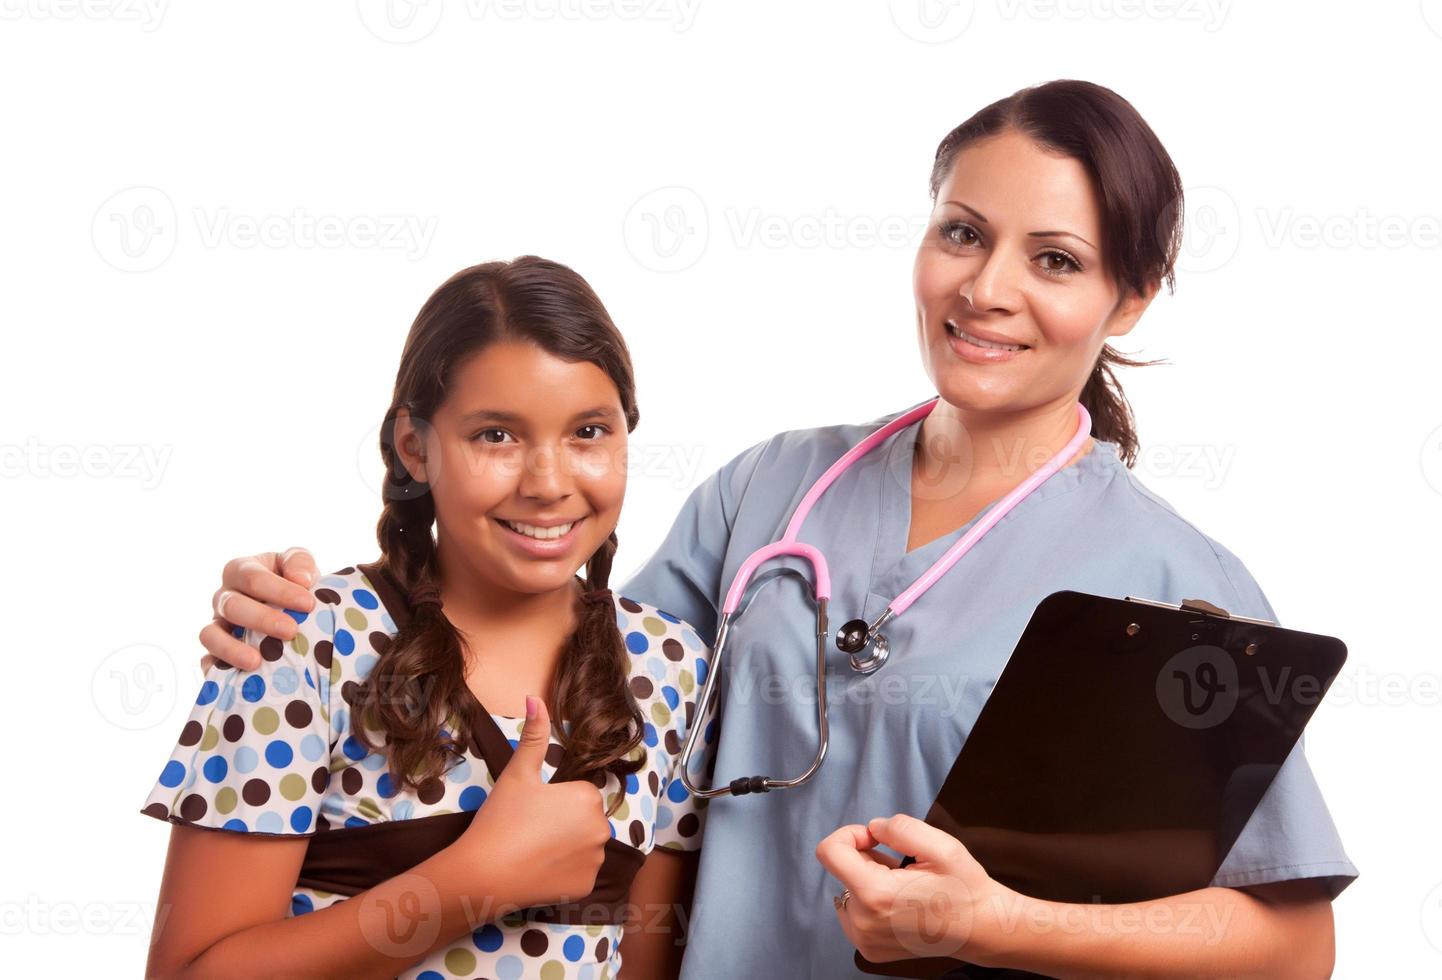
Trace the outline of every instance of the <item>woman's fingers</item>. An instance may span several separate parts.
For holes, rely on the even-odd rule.
[[[213,598],[213,609],[216,619],[231,625],[238,626],[286,641],[292,640],[299,626],[293,618],[281,610],[251,598],[247,594],[224,588],[216,592]]]
[[[207,660],[213,658],[212,663],[216,660],[221,661],[239,669],[252,670],[260,667],[261,659],[258,650],[233,636],[230,631],[231,625],[222,620],[216,618],[200,632],[199,637],[201,643],[207,651],[207,656],[202,658],[201,666],[203,671],[207,671],[211,665]]]
[[[221,592],[231,591],[262,603],[272,603],[285,608],[305,612],[313,611],[315,601],[309,587],[282,576],[282,557],[274,552],[234,559],[224,566]],[[295,554],[284,565],[291,576],[303,577],[306,565],[300,554]],[[231,605],[227,601],[225,618],[250,628],[261,629],[273,635],[262,626],[232,615]],[[312,570],[315,563],[305,555]]]
[[[876,843],[864,825],[848,825],[840,828],[822,840],[815,852],[819,862],[846,887],[854,890],[877,883],[882,880],[889,871],[889,865],[877,861],[871,851]]]
[[[298,547],[291,547],[279,555],[279,564],[280,574],[285,578],[300,585],[308,591],[319,578],[318,568],[314,558],[308,550]]]
[[[887,818],[874,818],[867,826],[868,836],[900,853],[912,855],[918,859],[939,862],[953,858],[965,852],[964,846],[954,837],[908,814],[898,814]]]

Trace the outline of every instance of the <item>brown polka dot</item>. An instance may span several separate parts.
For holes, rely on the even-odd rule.
[[[310,724],[313,714],[311,707],[305,701],[297,699],[288,703],[284,710],[286,720],[293,728],[304,729]]]
[[[642,607],[637,603],[629,598],[621,597],[619,601],[620,606],[629,613],[638,613],[642,612]]]
[[[682,837],[692,837],[699,831],[699,819],[695,813],[687,813],[677,822],[677,829]]]
[[[322,793],[328,788],[330,775],[328,768],[324,766],[320,766],[313,771],[311,779],[311,784],[314,791],[318,793]]]
[[[523,952],[530,957],[539,957],[545,954],[548,947],[548,939],[545,933],[537,929],[528,929],[521,935],[520,944]]]
[[[197,794],[190,794],[183,799],[180,806],[180,816],[187,821],[197,821],[204,817],[208,808],[205,799]]]
[[[558,768],[564,760],[565,752],[564,748],[558,744],[552,744],[547,747],[545,754],[545,762],[554,768]]]
[[[341,785],[344,792],[349,795],[357,795],[363,787],[363,778],[359,770],[353,766],[349,766],[341,773]]]
[[[269,784],[263,779],[254,778],[247,781],[242,788],[242,798],[248,805],[255,806],[263,805],[269,800],[271,793]]]
[[[416,792],[420,801],[428,805],[436,803],[444,797],[444,785],[438,777],[432,777],[421,784]]]
[[[630,686],[633,696],[639,700],[651,697],[654,692],[654,686],[650,678],[643,676],[635,676],[630,681]]]
[[[179,739],[180,746],[188,746],[198,744],[203,734],[203,727],[197,720],[191,720],[184,727]]]
[[[230,742],[236,742],[242,737],[245,731],[245,722],[242,716],[236,714],[228,715],[223,724],[222,731],[225,739]]]
[[[642,846],[646,836],[646,830],[644,824],[639,820],[633,820],[629,826],[629,835],[633,846],[638,848]]]
[[[603,962],[606,960],[610,949],[608,939],[603,936],[598,941],[596,947],[596,960]]]
[[[674,755],[680,752],[682,747],[680,737],[675,729],[668,729],[663,739],[667,752]]]
[[[356,570],[354,566],[348,566],[338,571],[333,573],[333,576],[343,576],[351,574]]]
[[[335,591],[329,588],[320,588],[315,591],[315,596],[320,602],[331,605],[339,604],[340,600],[339,594]]]
[[[359,684],[353,680],[348,680],[341,685],[341,694],[344,701],[348,704],[354,704],[357,693],[359,689]]]
[[[680,641],[673,638],[668,638],[663,641],[662,645],[663,653],[668,660],[679,662],[684,657],[684,648]]]
[[[373,650],[379,654],[383,654],[387,652],[391,645],[393,640],[392,636],[386,633],[378,631],[374,631],[369,634],[368,639]]]
[[[313,650],[313,654],[316,661],[322,668],[330,669],[332,663],[333,647],[333,643],[328,640],[321,640],[316,643]]]
[[[142,812],[147,815],[167,820],[169,819],[169,810],[165,805],[157,802],[145,807]]]
[[[280,640],[274,637],[267,636],[260,642],[259,649],[262,657],[265,661],[272,662],[278,661],[281,657],[283,652],[283,646]]]
[[[655,770],[648,772],[648,784],[651,794],[655,795],[659,794],[659,779]]]

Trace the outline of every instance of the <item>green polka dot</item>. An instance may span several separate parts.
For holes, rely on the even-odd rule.
[[[663,701],[657,700],[651,704],[651,714],[654,721],[657,725],[665,725],[669,723],[671,718],[671,713],[668,707]]]
[[[207,751],[213,749],[218,744],[220,735],[218,730],[213,725],[207,725],[200,746],[201,751]]]
[[[341,683],[342,669],[342,664],[340,656],[336,656],[332,661],[330,672],[330,681],[332,685]]]
[[[352,629],[362,631],[367,629],[368,623],[364,614],[358,609],[353,607],[345,610],[344,617],[346,622]]]
[[[308,652],[309,644],[307,637],[304,633],[299,633],[292,639],[291,644],[293,651],[299,655],[303,656]]]
[[[565,975],[565,968],[559,961],[551,960],[543,964],[539,972],[540,980],[562,980]]]
[[[630,814],[628,802],[624,799],[611,816],[611,819],[617,821],[624,821],[629,819]]]
[[[289,773],[281,779],[279,788],[282,796],[286,799],[292,801],[297,801],[305,795],[307,786],[305,778],[296,773]]]
[[[265,706],[256,711],[252,719],[252,725],[259,733],[267,735],[274,733],[279,725],[279,715],[273,707]]]
[[[694,676],[691,671],[683,669],[678,676],[678,682],[684,694],[691,694],[695,687]]]
[[[357,811],[360,816],[372,820],[378,820],[382,814],[376,801],[368,796],[360,799],[357,805]]]
[[[217,811],[222,814],[227,814],[233,811],[236,805],[238,799],[238,795],[235,789],[230,786],[225,786],[220,789],[215,798],[215,806]]]
[[[600,924],[587,924],[585,927],[586,932],[593,937],[597,937],[601,935],[605,927]]]
[[[468,950],[462,947],[457,947],[448,951],[443,959],[448,971],[457,976],[472,976],[476,970],[477,960],[476,956]]]
[[[660,636],[665,634],[666,630],[666,624],[660,618],[649,616],[643,619],[642,624],[646,632],[654,636]]]

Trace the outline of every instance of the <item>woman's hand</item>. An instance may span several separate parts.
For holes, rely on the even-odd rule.
[[[815,856],[851,895],[836,913],[848,938],[867,960],[878,962],[936,956],[960,958],[985,966],[1001,943],[1000,911],[1008,890],[993,880],[957,839],[911,816],[902,814],[873,820],[867,825],[845,825],[819,843]],[[915,863],[900,869],[898,859],[875,850],[878,843],[917,858]]]
[[[266,603],[301,612],[312,612],[315,601],[310,589],[319,576],[314,557],[303,548],[291,548],[282,553],[266,553],[233,559],[224,566],[221,587],[213,596],[212,607],[216,617],[198,635],[208,653],[200,659],[201,669],[206,672],[216,660],[245,670],[256,669],[261,663],[258,650],[232,635],[235,626],[251,629],[287,642],[294,637],[298,627],[293,618]]]
[[[597,787],[586,779],[547,784],[540,776],[551,725],[543,699],[527,696],[527,717],[517,749],[469,826],[453,846],[472,857],[478,870],[484,869],[488,895],[500,903],[521,909],[582,899],[592,891],[612,833]],[[480,910],[487,920],[510,909]]]

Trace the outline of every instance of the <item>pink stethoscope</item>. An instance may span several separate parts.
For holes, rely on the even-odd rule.
[[[827,609],[831,588],[828,566],[819,548],[796,540],[799,529],[823,493],[855,462],[893,434],[929,415],[939,402],[939,397],[910,410],[864,438],[833,463],[804,495],[780,539],[755,551],[741,564],[726,595],[709,665],[710,669],[699,700],[700,711],[687,736],[681,759],[682,783],[698,799],[763,792],[776,788],[792,788],[808,781],[821,766],[829,745],[826,676]],[[814,760],[801,775],[787,780],[762,776],[742,777],[715,788],[703,789],[692,783],[689,765],[699,736],[718,696],[723,652],[743,595],[756,569],[770,559],[787,555],[802,557],[812,566],[816,604],[816,667],[819,740]],[[1078,427],[1070,442],[1009,493],[892,602],[871,625],[858,618],[844,624],[837,635],[837,647],[847,654],[852,670],[868,675],[884,665],[891,651],[881,628],[905,611],[960,560],[993,526],[1076,455],[1091,433],[1091,417],[1084,407],[1077,403]]]

